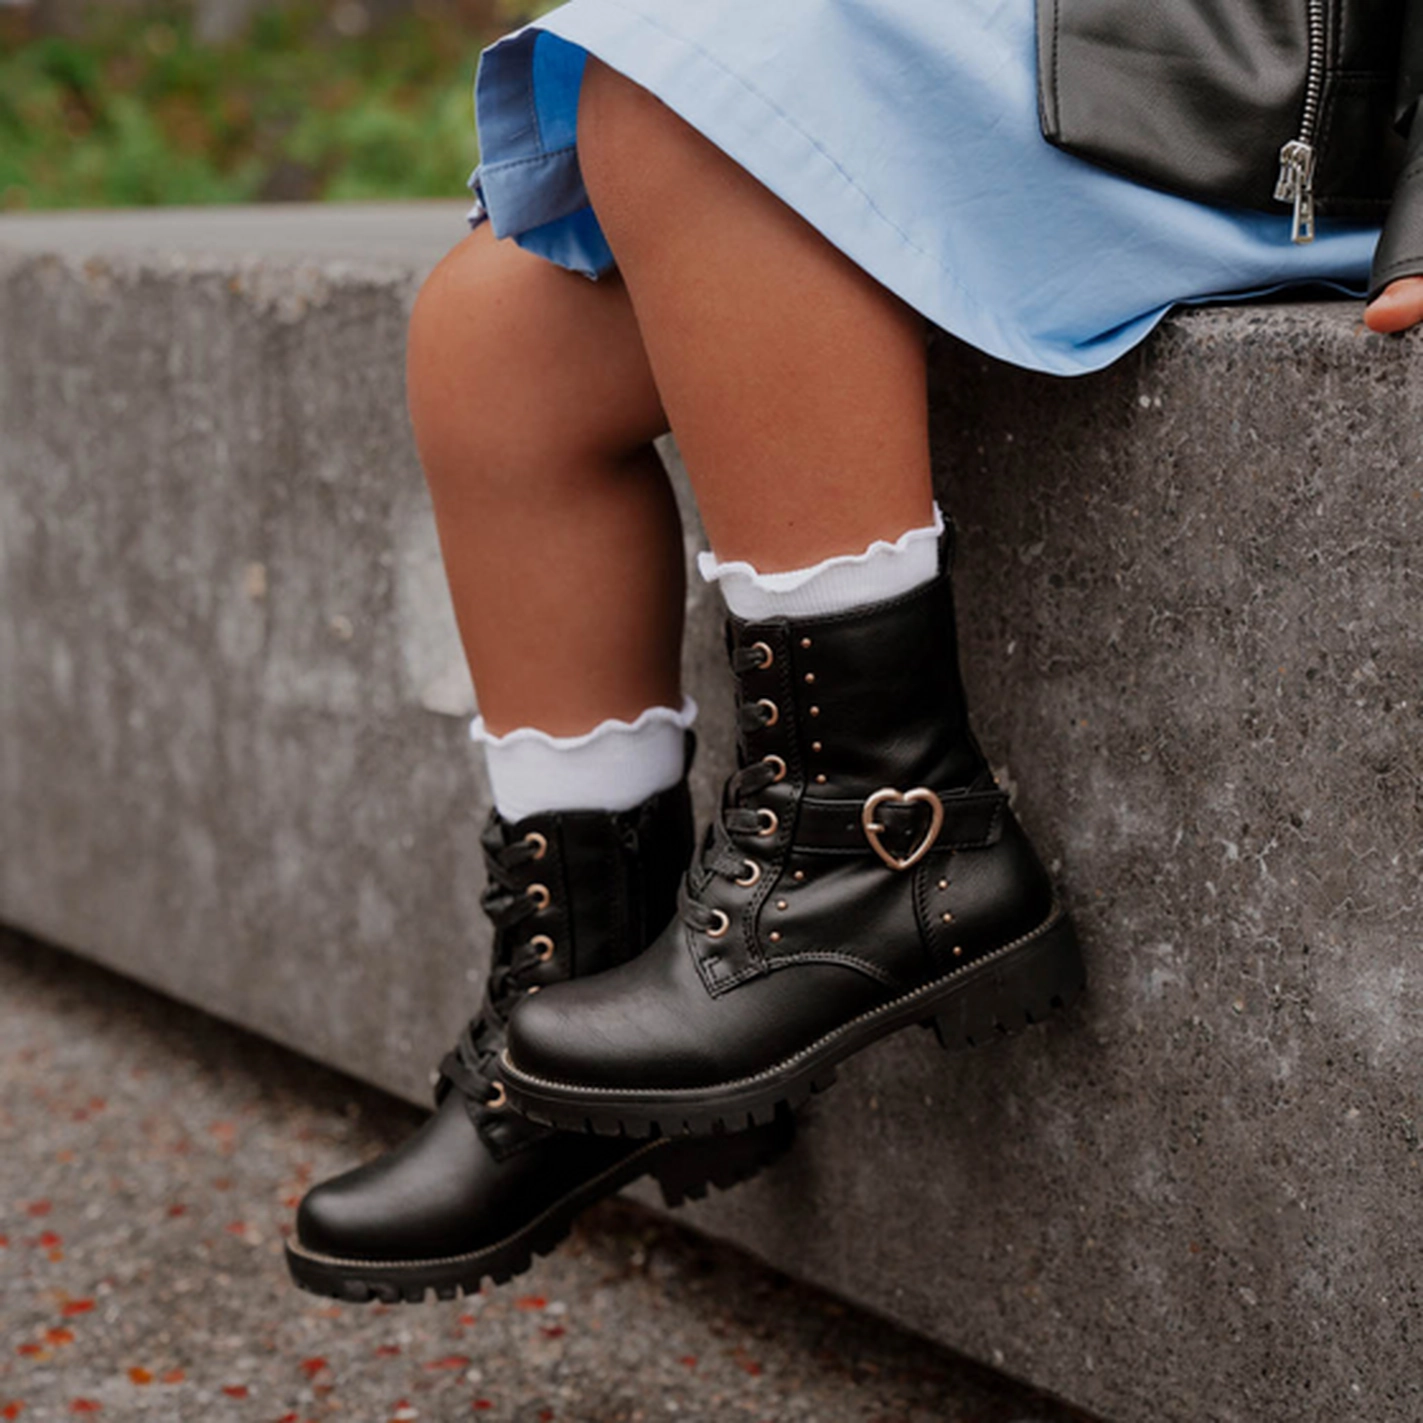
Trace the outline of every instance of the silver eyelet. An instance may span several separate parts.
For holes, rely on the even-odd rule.
[[[492,1094],[483,1104],[487,1110],[498,1111],[506,1109],[508,1105],[507,1092],[505,1086],[502,1082],[492,1083]]]
[[[772,783],[779,783],[785,779],[787,774],[787,765],[784,759],[778,755],[768,754],[761,759],[776,768],[776,774]]]
[[[775,812],[768,808],[763,807],[758,809],[757,814],[761,822],[761,827],[756,833],[762,837],[769,837],[775,835],[779,828],[779,818]]]
[[[755,705],[766,709],[768,714],[764,724],[767,728],[775,726],[780,718],[779,708],[776,703],[768,699],[762,698]]]
[[[527,833],[523,838],[523,842],[534,847],[534,852],[532,857],[535,861],[542,860],[546,855],[548,848],[547,838],[541,833],[535,831]]]
[[[720,909],[715,909],[713,913],[713,925],[705,930],[706,937],[713,939],[719,939],[725,936],[730,929],[731,921],[728,915]]]
[[[554,941],[547,935],[537,935],[530,940],[530,946],[538,949],[538,962],[547,962],[551,960],[555,951]]]
[[[541,883],[532,883],[527,888],[525,892],[527,896],[534,899],[539,910],[547,909],[551,902],[551,895],[549,889]]]
[[[760,882],[763,874],[763,867],[755,861],[747,859],[743,862],[747,869],[747,875],[737,878],[733,881],[739,886],[747,888],[753,887]]]
[[[774,663],[774,653],[770,645],[762,641],[752,644],[751,651],[759,652],[764,656],[758,670],[768,670]]]

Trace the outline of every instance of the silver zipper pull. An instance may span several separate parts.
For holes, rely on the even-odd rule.
[[[1285,144],[1280,153],[1280,168],[1274,196],[1277,201],[1293,203],[1291,242],[1302,245],[1312,242],[1315,237],[1315,206],[1313,189],[1316,155],[1313,145],[1296,138]]]

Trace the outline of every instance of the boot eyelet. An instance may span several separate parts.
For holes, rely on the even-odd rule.
[[[755,861],[747,859],[743,862],[748,873],[743,877],[735,878],[734,883],[745,888],[751,888],[760,882],[763,874],[763,867]]]
[[[536,831],[531,831],[523,837],[523,842],[533,847],[534,851],[532,858],[536,861],[542,860],[546,855],[548,848],[548,840],[544,835]]]
[[[527,896],[535,900],[537,907],[540,911],[547,909],[551,903],[551,895],[549,889],[541,883],[532,883],[527,888],[525,892]]]
[[[497,1082],[492,1085],[490,1097],[486,1099],[482,1105],[488,1110],[495,1111],[501,1111],[507,1109],[508,1103],[506,1088],[502,1082]]]
[[[777,784],[784,780],[787,774],[787,765],[784,759],[778,755],[770,754],[762,758],[763,762],[774,767],[777,770],[772,784]]]
[[[713,925],[704,931],[707,937],[711,939],[720,939],[728,933],[731,923],[730,917],[723,910],[717,909],[713,911]]]
[[[775,812],[768,808],[763,807],[756,811],[762,827],[756,832],[760,837],[767,838],[776,834],[779,828],[779,818]]]
[[[766,719],[764,723],[765,728],[774,727],[780,719],[780,711],[776,703],[768,699],[762,698],[755,704],[766,710]]]
[[[552,959],[555,949],[554,941],[547,935],[537,935],[530,940],[530,946],[538,950],[537,961],[546,963]]]
[[[770,645],[761,640],[752,645],[750,651],[762,653],[762,660],[759,666],[759,670],[769,669],[774,663],[774,653]]]

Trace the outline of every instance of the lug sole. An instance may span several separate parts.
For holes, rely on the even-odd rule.
[[[941,1045],[950,1052],[972,1049],[1015,1034],[1073,1005],[1086,987],[1086,975],[1074,928],[1060,909],[1037,930],[935,982],[860,1016],[788,1059],[752,1077],[694,1089],[610,1091],[550,1081],[523,1073],[505,1056],[501,1075],[512,1105],[533,1120],[562,1129],[631,1137],[735,1135],[774,1119],[778,1111],[797,1108],[835,1083],[839,1063],[892,1033],[917,1024],[934,1029]]]
[[[657,1181],[669,1209],[706,1196],[710,1187],[726,1190],[750,1179],[785,1154],[793,1141],[794,1124],[786,1117],[778,1131],[725,1139],[713,1152],[703,1143],[656,1139],[636,1149],[612,1167],[574,1189],[517,1232],[479,1251],[436,1260],[369,1261],[331,1257],[288,1240],[284,1253],[293,1282],[307,1292],[352,1303],[420,1303],[430,1294],[440,1301],[478,1293],[486,1282],[503,1285],[531,1268],[536,1258],[548,1255],[567,1238],[577,1217],[592,1205],[648,1174]]]

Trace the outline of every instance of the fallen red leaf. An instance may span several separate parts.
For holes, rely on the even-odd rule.
[[[96,1413],[102,1409],[102,1405],[97,1401],[85,1398],[76,1398],[70,1404],[70,1412],[78,1414]]]
[[[26,1207],[27,1214],[32,1217],[39,1218],[50,1214],[53,1205],[47,1198],[29,1203]]]
[[[9,1244],[9,1236],[0,1233],[0,1248],[6,1248]]]
[[[17,1419],[26,1405],[20,1400],[13,1400],[6,1403],[0,1410],[0,1417],[7,1421]]]
[[[243,1221],[239,1220],[228,1223],[225,1227],[227,1233],[239,1236],[245,1235],[247,1231],[247,1224]]]
[[[135,1366],[128,1369],[128,1376],[131,1382],[140,1386],[147,1386],[153,1382],[153,1374],[145,1368]]]
[[[184,1370],[180,1368],[174,1368],[165,1372],[161,1377],[161,1383],[171,1385],[183,1382],[185,1378]]]
[[[186,1214],[187,1208],[184,1204],[173,1204],[168,1207],[167,1213],[170,1218],[180,1217]]]
[[[429,1370],[461,1370],[468,1367],[471,1361],[468,1356],[456,1355],[451,1355],[444,1358],[427,1362],[424,1367]]]
[[[540,1311],[546,1308],[547,1304],[546,1298],[542,1296],[525,1296],[516,1300],[516,1308],[525,1311]]]
[[[95,1300],[88,1298],[69,1300],[61,1307],[61,1314],[65,1317],[74,1317],[91,1312],[95,1307]]]
[[[298,1412],[288,1412],[280,1417],[275,1423],[300,1423]]]
[[[555,1416],[554,1411],[550,1409],[540,1410],[539,1416],[538,1414],[539,1423],[553,1423]]]
[[[748,1375],[755,1376],[761,1375],[763,1371],[760,1364],[751,1360],[738,1360],[739,1365]]]
[[[472,1406],[474,1411],[488,1411],[493,1409],[494,1405],[490,1400],[483,1398],[476,1398],[473,1402]]]
[[[105,1098],[96,1096],[91,1098],[88,1104],[89,1110],[93,1112],[99,1112],[104,1110],[107,1104]]]
[[[565,1327],[561,1325],[556,1325],[552,1326],[541,1326],[541,1332],[546,1338],[553,1339],[557,1339],[563,1337],[567,1332]]]
[[[679,1362],[689,1368],[696,1368],[698,1363],[698,1357],[691,1355],[681,1356]]]
[[[248,1397],[249,1393],[248,1387],[244,1385],[230,1385],[222,1387],[221,1392],[227,1396],[236,1399],[244,1399]]]
[[[65,1345],[73,1342],[75,1338],[73,1331],[60,1327],[51,1327],[46,1330],[46,1340],[53,1345]]]
[[[17,1352],[20,1356],[32,1358],[45,1356],[47,1352],[42,1345],[35,1343],[23,1343],[17,1347]]]
[[[473,1327],[477,1322],[477,1316],[467,1313],[459,1316],[457,1321],[459,1325],[466,1327]]]
[[[300,1369],[310,1379],[329,1367],[327,1361],[321,1356],[304,1359],[300,1365]]]
[[[52,1231],[46,1230],[37,1237],[37,1244],[41,1247],[47,1249],[59,1248],[62,1244],[62,1236]]]
[[[374,1351],[374,1355],[381,1358],[398,1356],[402,1351],[399,1345],[384,1344],[376,1347]]]

